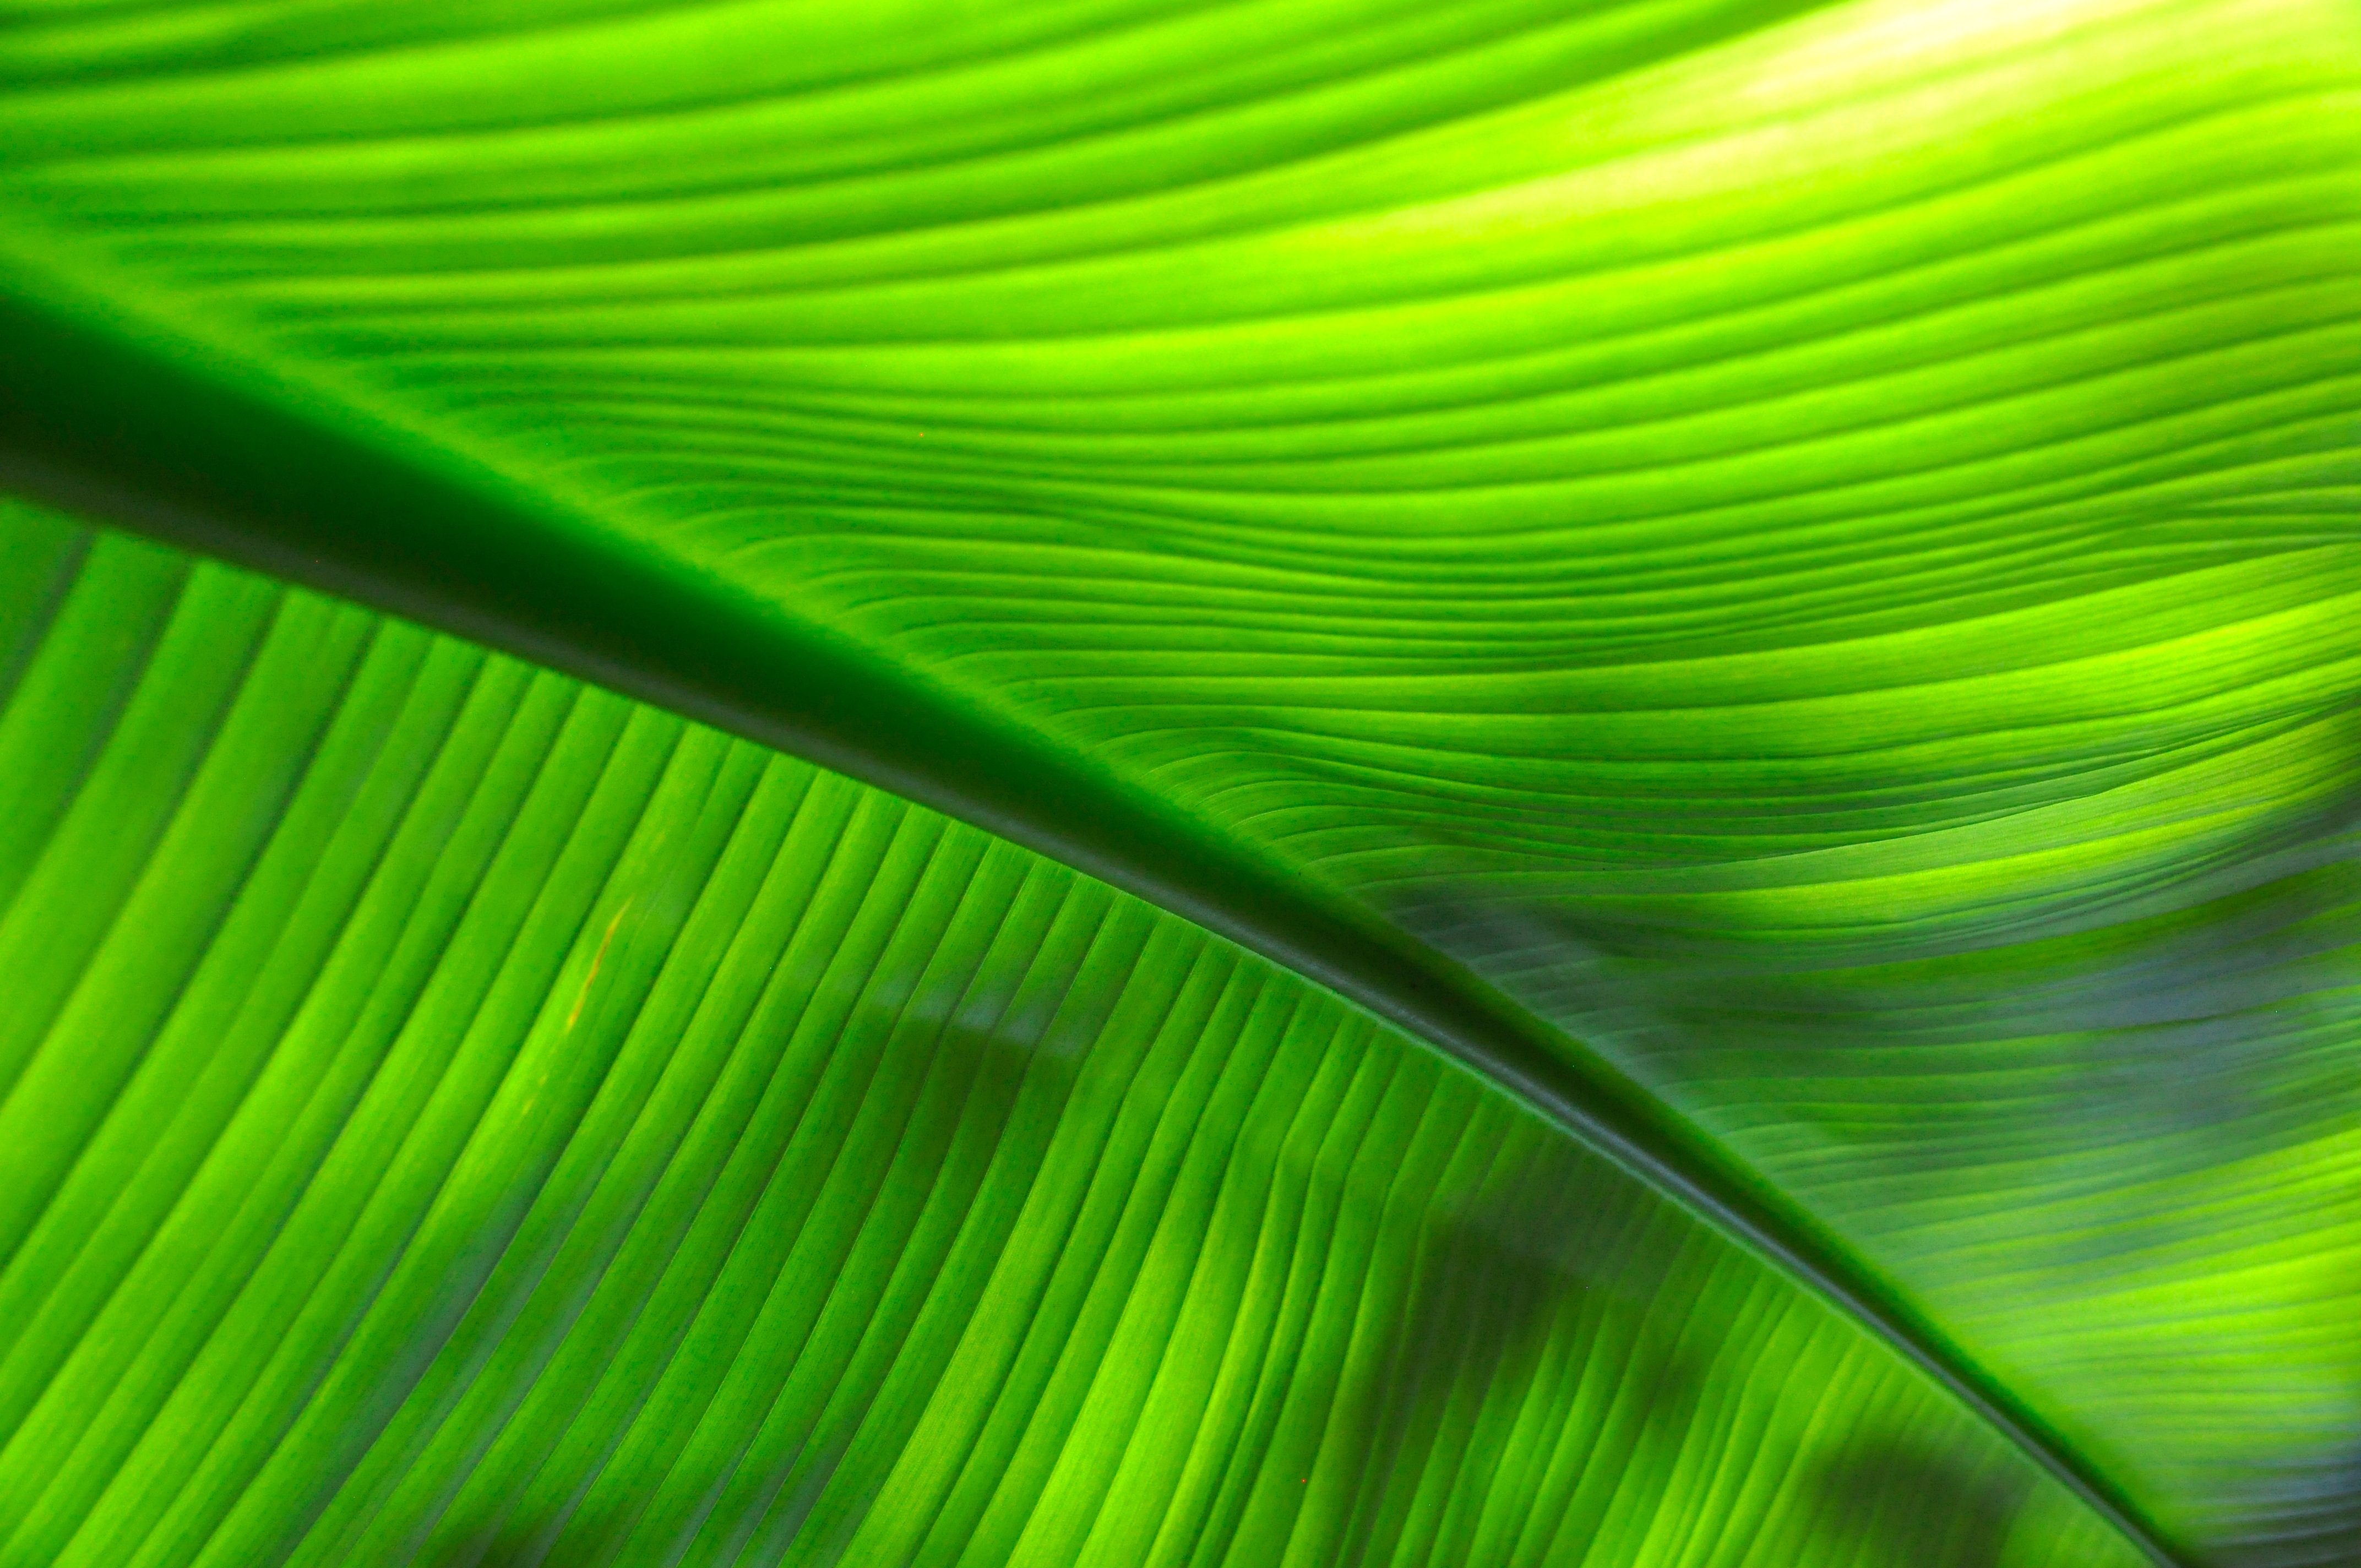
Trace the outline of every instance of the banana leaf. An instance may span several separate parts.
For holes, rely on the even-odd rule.
[[[874,0],[18,3],[0,15],[0,1565],[848,1563],[2346,1564],[2361,1558],[2361,883],[2354,868],[2361,651],[2361,15],[2345,0]]]

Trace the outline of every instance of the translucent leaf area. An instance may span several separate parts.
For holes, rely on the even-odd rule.
[[[2361,72],[2356,0],[25,0],[0,28],[0,300],[294,407],[417,466],[446,461],[546,504],[551,538],[696,576],[1026,737],[1049,773],[1108,780],[1494,989],[1805,1214],[2197,1563],[2348,1568],[2361,1549]],[[1541,1131],[1334,1001],[1013,849],[559,682],[113,541],[19,674],[0,757],[7,927],[6,1139],[45,1151],[10,1189],[5,1420],[38,1420],[6,1453],[24,1564],[199,1551],[417,1552],[785,1552],[901,1562],[873,1533],[940,1515],[922,1556],[1464,1562],[2043,1561],[2046,1524],[1894,1546],[1915,1507],[1831,1545],[1828,1489],[2034,1500],[1975,1517],[2068,1518],[2012,1480],[1850,1332]],[[803,1210],[746,1226],[749,1280],[689,1262],[704,1137],[794,1179]],[[205,1245],[288,1246],[321,1283],[221,1263],[187,1312],[123,1276],[174,1201]],[[177,1196],[224,1117],[293,1073],[252,1129],[284,1175]],[[276,669],[302,739],[207,751],[193,727]],[[383,768],[457,792],[383,895],[407,802]],[[117,808],[104,760],[136,743],[192,793]],[[335,913],[235,924],[285,834],[284,887]],[[775,1385],[730,1382],[738,1321],[776,1323]],[[383,748],[297,817],[346,721]],[[197,631],[198,587],[252,605],[250,632]],[[307,616],[342,653],[251,665]],[[870,1180],[916,1147],[946,1172],[935,1189]],[[353,547],[334,509],[304,522],[306,560]],[[741,1069],[803,1111],[698,1087]],[[396,744],[366,693],[436,737]],[[274,980],[278,934],[324,945]],[[1329,1442],[1340,1420],[1419,1459]],[[612,1370],[491,1376],[610,1353]],[[1201,1113],[1193,1072],[1246,1099]]]
[[[1461,1070],[1257,958],[1062,867],[865,786],[450,639],[173,552],[16,509],[0,512],[0,970],[13,978],[0,1040],[0,1563],[75,1565],[790,1563],[1794,1564],[1798,1568],[2131,1568],[2122,1538],[1872,1338]]]

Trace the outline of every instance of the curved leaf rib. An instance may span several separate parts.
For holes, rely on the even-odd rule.
[[[151,534],[446,629],[819,763],[997,834],[1172,911],[1336,992],[1461,1063],[1858,1318],[2106,1517],[2157,1563],[2178,1560],[2123,1492],[1822,1231],[1738,1168],[1623,1074],[1425,945],[1027,730],[721,579],[619,544],[510,481],[336,402],[325,390],[222,372],[225,349],[190,343],[154,320],[102,329],[104,301],[71,312],[49,303],[75,286],[18,268],[16,294],[0,302],[0,382],[40,394],[0,402],[0,482]]]
[[[857,768],[1112,872],[1427,1028],[1677,1183],[1687,1170],[1850,1277],[1893,1287],[1881,1311],[1978,1367],[2195,1558],[2341,1568],[2361,1538],[2352,1280],[2361,1262],[2361,879],[2354,833],[2361,580],[2351,512],[2361,346],[2361,30],[2348,0],[1071,0],[999,5],[535,0],[383,6],[207,3],[53,9],[0,37],[0,212],[17,266],[20,460],[47,494],[415,610]],[[152,400],[172,391],[225,417],[183,431]],[[332,561],[308,539],[326,506],[355,555]],[[535,602],[535,573],[563,563],[577,580]]]

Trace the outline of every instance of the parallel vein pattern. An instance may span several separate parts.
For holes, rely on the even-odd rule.
[[[0,1083],[10,1179],[0,1221],[0,1563],[52,1565],[780,1563],[1561,1563],[2077,1568],[2136,1561],[2102,1524],[1872,1338],[1472,1079],[1281,971],[1073,872],[861,785],[402,623],[16,508],[0,515],[1,743],[13,765],[0,963],[17,984]]]
[[[2361,1550],[2361,1159],[2351,861],[2361,478],[2361,24],[2348,0],[1640,0],[1573,8],[1540,0],[1096,0],[1033,4],[315,5],[39,5],[0,41],[0,223],[28,253],[103,259],[153,309],[241,335],[261,359],[332,368],[635,542],[754,587],[1104,763],[1419,932],[1647,1081],[1863,1253],[2189,1545],[2223,1563],[2343,1564]]]

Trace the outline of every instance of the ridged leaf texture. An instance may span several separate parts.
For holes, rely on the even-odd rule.
[[[0,11],[0,478],[23,496],[0,527],[0,1563],[775,1563],[2346,1564],[2361,1558],[2361,885],[2354,868],[2361,652],[2361,10],[2349,0],[873,0],[42,3]]]
[[[1078,873],[872,788],[469,645],[170,551],[17,513],[7,519],[13,622],[38,626],[0,720],[17,814],[0,962],[30,978],[7,1018],[7,1269],[0,1277],[0,1520],[9,1563],[1734,1562],[2050,1565],[2139,1561],[2106,1525],[1870,1334],[1471,1075],[1265,961]]]

